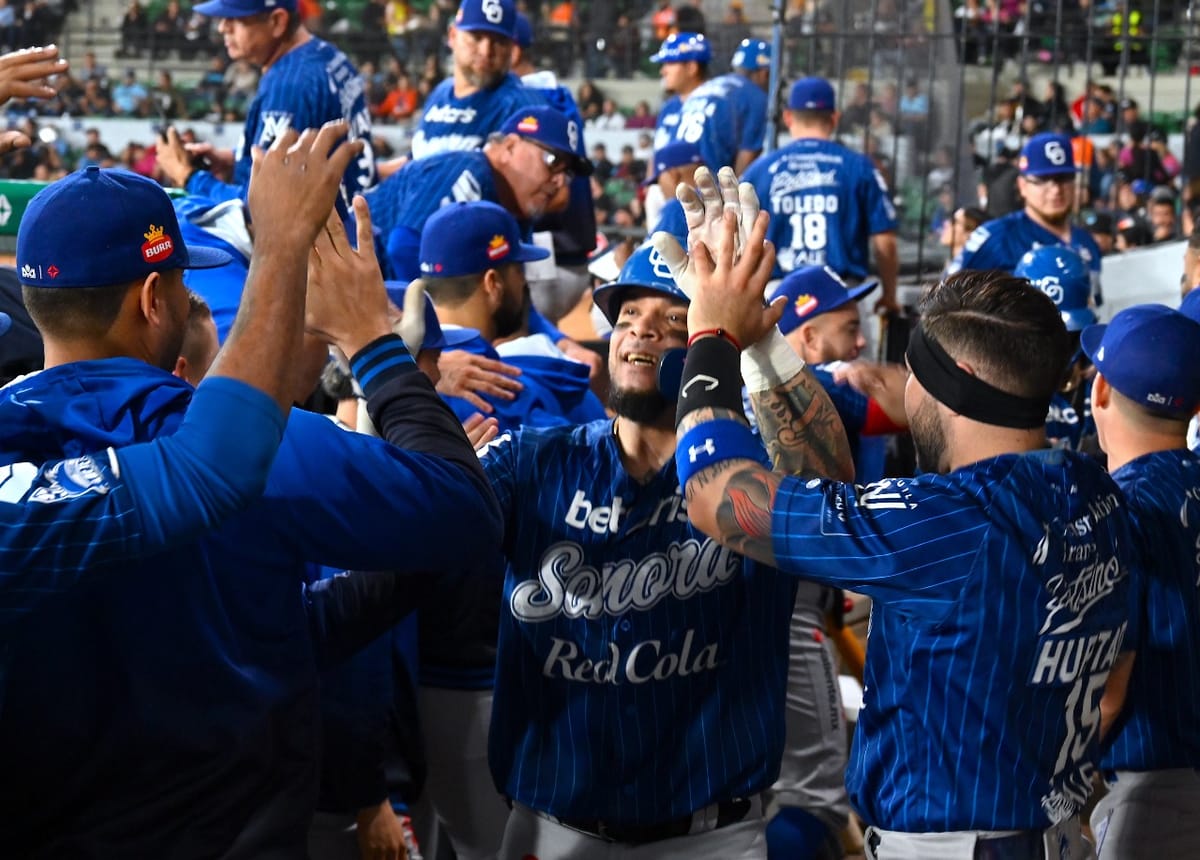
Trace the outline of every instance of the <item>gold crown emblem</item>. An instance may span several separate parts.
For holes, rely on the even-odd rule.
[[[497,249],[505,244],[505,237],[497,233],[489,243],[489,249]]]
[[[164,236],[165,227],[157,227],[151,224],[149,228],[149,231],[143,234],[145,239],[150,242],[160,239]]]

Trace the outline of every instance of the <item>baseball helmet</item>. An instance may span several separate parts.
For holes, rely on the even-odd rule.
[[[646,244],[634,252],[627,261],[616,280],[599,286],[594,290],[593,301],[610,324],[615,324],[620,307],[620,300],[623,293],[630,289],[638,289],[656,292],[688,302],[688,297],[676,284],[665,260],[652,245]]]
[[[744,69],[753,71],[770,67],[772,51],[770,43],[762,40],[752,39],[744,39],[739,45],[732,58],[731,67],[735,69]]]
[[[1092,288],[1090,272],[1083,260],[1075,251],[1063,246],[1047,246],[1027,252],[1021,259],[1014,271],[1015,276],[1025,278],[1054,301],[1069,331],[1079,331],[1096,322],[1096,316],[1089,303]]]
[[[699,33],[679,32],[668,36],[663,42],[658,52],[650,56],[649,61],[655,63],[679,63],[693,61],[703,64],[709,63],[712,57],[712,53],[710,44],[704,35]]]

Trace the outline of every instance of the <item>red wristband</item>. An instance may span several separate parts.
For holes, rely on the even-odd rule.
[[[725,330],[721,328],[713,328],[699,331],[691,335],[686,343],[689,348],[698,340],[705,337],[712,336],[723,338],[734,346],[740,352],[743,348],[741,344],[730,334]]]

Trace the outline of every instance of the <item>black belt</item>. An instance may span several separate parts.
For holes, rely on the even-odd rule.
[[[1044,860],[1044,830],[1028,830],[1013,834],[1000,836],[978,836],[972,860]],[[877,831],[873,831],[870,835],[868,842],[873,851],[879,848],[883,839]]]
[[[634,845],[650,843],[685,836],[692,832],[697,815],[689,815],[666,821],[644,825],[628,825],[592,818],[551,818],[564,826],[608,842]],[[716,823],[708,829],[719,829],[745,820],[754,806],[754,800],[750,798],[737,798],[716,803]]]

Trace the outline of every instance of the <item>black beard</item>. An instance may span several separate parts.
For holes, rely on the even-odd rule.
[[[910,421],[910,433],[914,446],[918,468],[924,473],[947,473],[945,429],[939,420],[934,403],[930,401],[915,412]]]
[[[618,415],[640,424],[654,424],[661,418],[664,411],[674,409],[674,403],[669,401],[658,391],[635,391],[614,386],[610,390],[609,407]]]
[[[512,335],[526,327],[532,303],[531,292],[527,284],[523,295],[518,304],[502,306],[493,313],[493,323],[496,338],[504,338]]]

